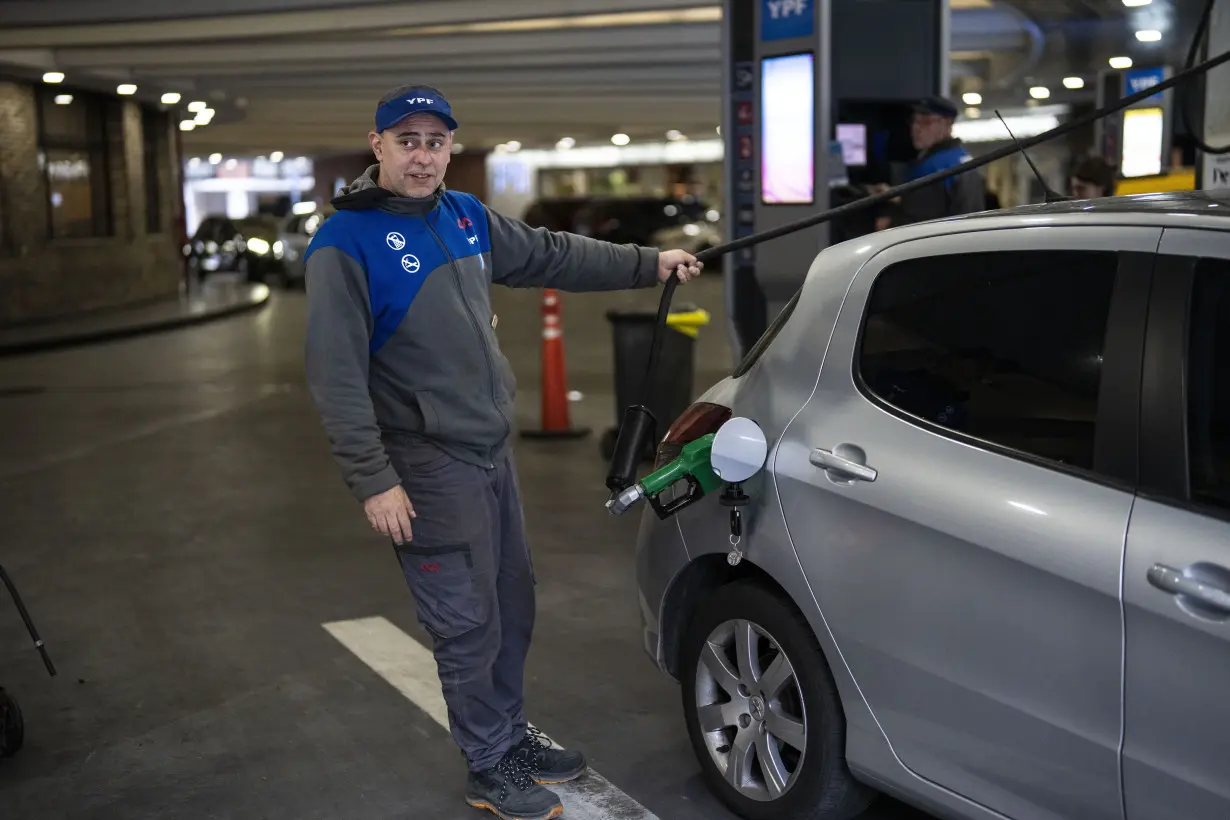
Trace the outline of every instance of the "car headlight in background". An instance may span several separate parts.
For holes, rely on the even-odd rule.
[[[205,251],[210,254],[217,253],[218,249],[217,243],[213,241],[208,241],[205,245]]]
[[[259,256],[263,256],[269,253],[271,248],[269,242],[258,237],[247,238],[247,248],[253,253]]]
[[[682,229],[684,234],[693,237],[700,234],[700,227],[693,223],[683,225]]]
[[[272,247],[273,253],[276,259],[281,260],[284,255],[284,244],[280,239],[274,242]]]

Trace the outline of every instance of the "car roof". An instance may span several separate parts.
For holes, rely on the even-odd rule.
[[[1046,226],[1076,226],[1178,227],[1230,231],[1230,190],[1214,190],[1132,195],[1021,206],[949,217],[911,224],[854,238],[831,248],[853,243],[875,253],[901,242],[983,230],[997,230]]]
[[[1120,196],[1083,200],[1074,200],[1023,206],[960,216],[934,222],[956,222],[980,219],[1017,220],[1024,224],[1036,224],[1037,217],[1054,217],[1054,224],[1136,224],[1160,226],[1175,224],[1174,217],[1183,217],[1182,224],[1188,226],[1193,225],[1192,219],[1198,219],[1202,226],[1224,230],[1230,228],[1230,223],[1225,221],[1230,215],[1230,190],[1188,191]]]

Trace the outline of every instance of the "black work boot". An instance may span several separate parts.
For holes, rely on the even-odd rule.
[[[522,764],[537,783],[547,785],[560,784],[576,779],[586,771],[587,765],[585,757],[579,752],[553,748],[549,739],[540,731],[534,727],[529,727],[526,735],[520,743],[511,750],[510,754]]]
[[[468,782],[466,801],[470,806],[490,810],[503,820],[547,820],[561,816],[564,812],[562,804],[556,795],[534,782],[526,768],[509,752],[496,766],[479,772],[471,772]]]

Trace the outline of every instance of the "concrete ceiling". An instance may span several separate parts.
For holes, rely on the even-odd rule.
[[[155,103],[166,90],[183,94],[178,110],[199,99],[217,112],[210,124],[182,134],[186,152],[322,154],[363,149],[377,98],[387,89],[413,81],[444,89],[462,121],[457,141],[479,149],[514,139],[527,146],[550,145],[565,135],[584,143],[605,143],[614,132],[658,141],[669,128],[697,137],[712,137],[720,116],[720,7],[711,0],[197,0],[190,4],[151,0],[0,0],[0,63],[9,73],[36,78],[49,69],[64,72],[66,83],[112,90],[121,82],[136,83],[139,97]],[[1155,0],[1145,8],[1129,8],[1115,0],[952,0],[953,91],[981,89],[987,104],[1022,105],[1030,85],[1045,84],[1056,90],[1051,102],[1090,97],[1093,82],[1082,92],[1064,90],[1061,77],[1078,72],[1091,79],[1112,54],[1130,54],[1140,63],[1182,60],[1196,12],[1174,4],[1198,5],[1199,0]],[[1164,31],[1161,43],[1138,43],[1131,32],[1146,27]]]

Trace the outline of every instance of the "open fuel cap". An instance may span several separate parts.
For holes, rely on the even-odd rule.
[[[727,483],[738,483],[746,480],[757,474],[763,468],[767,455],[767,439],[760,427],[753,420],[743,417],[735,417],[724,423],[715,435],[710,452],[711,467],[717,476]]]

